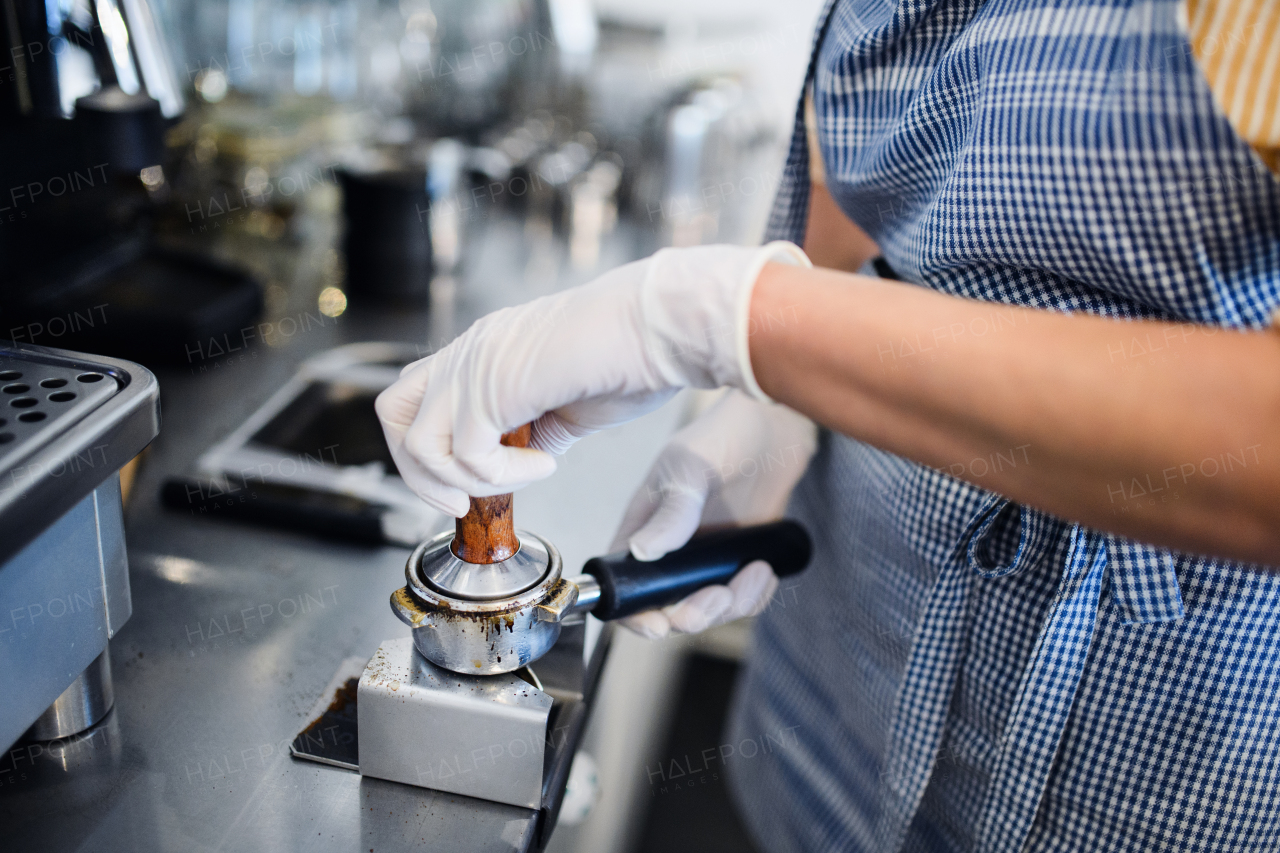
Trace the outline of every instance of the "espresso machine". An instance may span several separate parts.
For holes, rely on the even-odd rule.
[[[590,559],[579,574],[566,574],[559,551],[546,537],[514,527],[511,494],[471,499],[470,511],[450,530],[419,544],[407,560],[405,586],[391,592],[391,609],[411,630],[411,636],[384,641],[368,662],[348,661],[316,705],[316,719],[293,741],[293,756],[356,770],[362,775],[539,810],[542,836],[550,835],[608,643],[589,640],[586,615],[605,622],[676,602],[705,585],[726,583],[750,561],[767,560],[780,578],[800,572],[808,563],[812,546],[806,530],[792,520],[706,532],[657,561],[638,561],[626,551]],[[502,437],[507,446],[528,446],[528,425]]]
[[[113,696],[108,642],[130,616],[132,608],[123,529],[120,469],[150,443],[159,430],[158,386],[152,374],[135,363],[46,348],[0,344],[0,613],[0,679],[5,695],[0,704],[0,744],[8,746],[24,735],[35,742],[66,738],[98,723],[112,708]]]

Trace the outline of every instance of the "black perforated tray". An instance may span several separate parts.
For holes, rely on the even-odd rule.
[[[85,370],[69,364],[16,358],[5,352],[0,355],[0,470],[11,471],[14,462],[28,455],[40,445],[47,443],[71,425],[82,419],[119,391],[119,384],[105,370]]]
[[[0,564],[16,553],[68,509],[112,475],[151,441],[159,430],[158,388],[154,376],[139,364],[41,347],[0,342]]]

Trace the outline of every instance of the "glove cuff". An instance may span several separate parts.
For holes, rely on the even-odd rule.
[[[649,259],[640,291],[642,334],[651,365],[667,386],[711,388],[725,386],[738,387],[757,400],[769,401],[756,380],[750,362],[749,342],[751,297],[757,279],[766,263],[777,262],[801,266],[812,266],[802,250],[790,242],[776,241],[757,248],[723,245],[661,250]]]
[[[762,402],[774,402],[760,387],[755,377],[750,358],[749,339],[754,330],[750,316],[750,306],[756,282],[766,263],[773,262],[812,268],[812,263],[800,247],[788,241],[772,241],[759,249],[748,268],[738,295],[734,318],[734,337],[735,353],[741,377],[741,387],[748,395]]]

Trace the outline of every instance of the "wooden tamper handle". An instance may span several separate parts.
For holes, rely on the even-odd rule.
[[[480,564],[498,563],[510,558],[519,550],[519,541],[514,530],[511,493],[485,497],[472,497],[468,514],[457,520],[451,550],[456,557],[469,563]],[[531,425],[527,424],[501,436],[501,444],[511,447],[527,447],[531,440]]]

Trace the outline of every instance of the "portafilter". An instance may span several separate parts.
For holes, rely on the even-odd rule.
[[[412,628],[415,648],[429,661],[455,673],[494,674],[512,672],[540,658],[554,645],[565,622],[588,612],[600,619],[611,620],[674,603],[706,585],[727,583],[742,567],[755,560],[766,560],[780,578],[804,570],[811,555],[811,542],[804,528],[790,519],[746,528],[724,529],[695,536],[687,545],[655,561],[640,561],[625,551],[589,559],[580,575],[564,578],[561,556],[552,543],[534,533],[514,529],[511,494],[471,499],[470,512],[456,522],[456,528],[419,544],[406,565],[407,585],[391,594],[392,612]],[[528,425],[503,436],[503,445],[528,447],[530,432]]]

